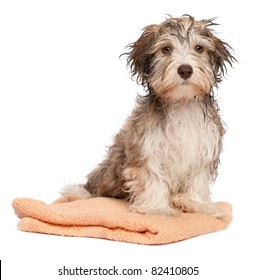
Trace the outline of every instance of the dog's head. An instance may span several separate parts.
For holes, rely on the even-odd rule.
[[[184,16],[180,18],[169,18],[159,25],[150,25],[144,28],[142,35],[137,41],[129,45],[130,52],[127,53],[128,57],[127,60],[131,70],[132,76],[136,76],[138,82],[162,98],[170,98],[177,100],[184,98],[188,99],[207,94],[212,93],[212,88],[220,82],[226,71],[226,63],[232,64],[235,60],[231,53],[231,47],[216,36],[211,28],[215,24],[213,19],[196,21],[193,17],[188,16]]]

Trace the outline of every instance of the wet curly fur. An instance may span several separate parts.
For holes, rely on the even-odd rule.
[[[137,97],[136,105],[133,111],[115,138],[113,144],[109,149],[106,159],[93,170],[87,177],[87,184],[68,187],[63,193],[74,194],[83,197],[93,197],[104,196],[130,200],[130,210],[141,213],[154,214],[175,215],[182,211],[189,212],[197,211],[212,215],[218,218],[224,218],[224,213],[210,200],[210,184],[216,179],[219,156],[222,150],[222,138],[224,134],[224,127],[218,111],[218,106],[214,98],[213,89],[221,82],[226,70],[226,63],[232,64],[235,60],[231,53],[232,49],[228,44],[219,39],[211,28],[215,24],[213,19],[196,21],[192,16],[184,16],[180,18],[170,17],[160,24],[156,24],[145,27],[139,39],[128,46],[128,50],[125,54],[133,77],[145,88],[146,95]]]

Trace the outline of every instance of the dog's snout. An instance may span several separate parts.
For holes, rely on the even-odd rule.
[[[184,64],[186,65],[181,65],[178,69],[178,71],[177,69],[179,76],[180,74],[180,77],[186,80],[186,79],[190,78],[193,72],[193,70],[191,66],[189,65],[188,65]]]

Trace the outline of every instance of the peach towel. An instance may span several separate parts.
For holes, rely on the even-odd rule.
[[[13,201],[13,207],[17,216],[21,219],[18,224],[18,228],[23,231],[57,235],[81,237],[92,237],[132,243],[152,245],[165,244],[176,242],[197,236],[225,229],[230,223],[232,219],[231,208],[230,203],[222,202],[217,203],[227,212],[227,219],[222,221],[207,215],[199,213],[183,213],[178,217],[169,217],[161,215],[145,215],[128,211],[128,202],[116,199],[103,197],[88,199],[82,199],[78,200],[73,197],[62,197],[51,204],[45,204],[44,202],[28,198],[18,198]]]

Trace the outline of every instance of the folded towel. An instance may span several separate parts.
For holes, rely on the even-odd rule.
[[[89,237],[100,238],[132,243],[153,245],[160,244],[166,244],[183,240],[204,234],[226,229],[232,219],[231,210],[231,204],[224,202],[220,202],[217,204],[227,212],[227,218],[223,221],[201,213],[183,213],[177,217],[171,217],[160,215],[145,215],[128,211],[128,202],[112,198],[98,197],[100,198],[82,199],[78,200],[74,197],[68,196],[59,199],[51,204],[45,204],[44,202],[28,198],[18,198],[13,201],[13,207],[17,216],[21,219],[18,224],[18,228],[23,231],[57,235],[81,237]]]

